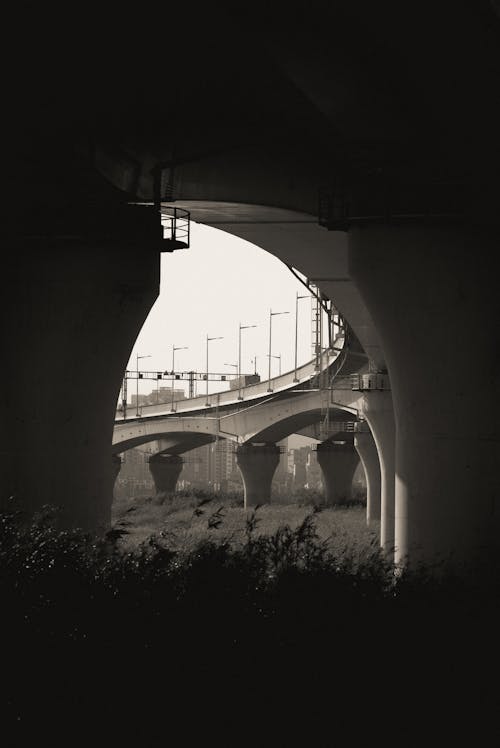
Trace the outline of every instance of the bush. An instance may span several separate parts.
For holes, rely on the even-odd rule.
[[[152,535],[131,552],[122,548],[129,527],[127,515],[101,539],[77,530],[57,530],[57,512],[47,506],[32,523],[17,511],[0,515],[0,586],[4,648],[3,669],[8,719],[17,728],[20,719],[40,728],[41,721],[55,710],[61,720],[84,704],[88,715],[104,704],[109,715],[120,715],[128,704],[124,727],[135,717],[144,731],[168,702],[172,719],[182,704],[196,710],[210,703],[216,711],[257,693],[276,706],[280,696],[305,688],[302,704],[319,672],[328,679],[327,694],[346,715],[349,708],[366,710],[359,693],[370,690],[369,708],[390,691],[394,711],[403,710],[408,699],[417,698],[418,673],[428,674],[427,694],[439,685],[441,709],[447,688],[456,700],[459,669],[495,661],[498,622],[498,585],[492,583],[477,589],[449,577],[437,579],[424,570],[397,575],[376,544],[370,545],[361,557],[345,548],[341,555],[316,533],[320,511],[313,509],[295,529],[283,525],[270,535],[258,535],[259,507],[247,514],[243,541],[235,548],[226,540],[207,537],[193,545],[180,547],[171,541],[168,531]],[[223,521],[220,507],[206,513],[207,528]],[[456,676],[433,681],[431,673],[438,665]],[[193,512],[210,508],[212,496],[196,499]],[[467,656],[467,642],[475,642],[474,659]],[[394,680],[405,685],[401,693],[394,689]],[[398,671],[403,665],[411,680]]]

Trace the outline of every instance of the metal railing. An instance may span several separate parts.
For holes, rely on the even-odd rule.
[[[388,375],[380,373],[365,373],[361,374],[351,374],[350,377],[352,390],[366,391],[367,390],[390,390],[390,384]]]
[[[171,241],[178,248],[189,248],[190,244],[190,212],[183,208],[167,206],[161,206],[161,221],[164,232],[164,239]]]

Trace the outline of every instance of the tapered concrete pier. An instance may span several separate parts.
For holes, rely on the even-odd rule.
[[[317,459],[322,471],[325,493],[325,501],[327,505],[337,505],[345,503],[352,499],[352,482],[355,471],[359,463],[359,456],[352,443],[329,442],[327,441],[317,445]]]
[[[377,450],[373,436],[369,430],[356,432],[354,438],[354,444],[362,463],[365,473],[367,492],[366,520],[368,526],[375,521],[380,521],[381,515],[381,478],[379,458]]]
[[[244,486],[244,504],[245,508],[271,502],[271,488],[272,480],[280,458],[280,448],[275,444],[268,443],[260,445],[256,444],[240,445],[236,451],[236,462],[241,474]]]
[[[156,494],[162,494],[173,493],[176,488],[177,481],[182,470],[183,464],[182,456],[171,454],[160,453],[149,457],[149,468],[154,481]]]
[[[392,396],[390,391],[377,390],[362,393],[361,410],[364,417],[368,423],[376,445],[380,469],[380,518],[381,522],[380,531],[380,546],[389,553],[393,553],[395,545],[395,425]]]
[[[396,431],[395,541],[397,562],[432,564],[441,560],[457,569],[496,552],[498,545],[497,521],[500,496],[500,442],[498,433],[500,393],[498,370],[500,299],[497,275],[491,272],[491,258],[498,254],[500,229],[488,224],[488,210],[479,223],[453,227],[411,226],[371,227],[349,231],[349,267],[380,334],[390,377],[394,404]],[[378,447],[377,430],[369,421]]]

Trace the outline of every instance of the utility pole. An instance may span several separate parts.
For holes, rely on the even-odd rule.
[[[136,355],[136,368],[137,372],[136,389],[136,416],[138,417],[140,416],[139,407],[139,399],[138,401],[139,393],[138,383],[139,381],[139,360],[143,358],[151,357],[151,355],[144,355],[142,356]]]
[[[241,333],[242,329],[246,329],[253,328],[257,327],[257,325],[250,325],[242,326],[240,322],[239,327],[239,334],[238,357],[238,400],[243,399],[241,395]]]
[[[174,344],[172,347],[172,382],[171,405],[171,412],[175,412],[174,403],[174,393],[175,371],[175,350],[181,350],[188,349],[188,347],[176,347]]]
[[[270,309],[269,326],[269,359],[268,382],[268,387],[267,392],[272,392],[271,383],[271,368],[272,346],[272,317],[275,316],[289,313],[288,311],[282,312],[272,312],[272,309]]]
[[[206,344],[206,401],[205,405],[208,406],[210,405],[208,398],[209,394],[208,390],[209,372],[209,366],[208,359],[209,349],[208,342],[214,340],[223,339],[223,336],[211,337],[210,338],[207,333]]]
[[[127,380],[126,371],[123,378],[122,395],[123,418],[124,420],[126,419],[127,405]]]
[[[295,359],[294,370],[295,372],[293,381],[296,382],[298,381],[297,376],[297,361],[298,339],[298,303],[299,299],[309,298],[309,295],[300,295],[296,291],[296,299],[295,322]]]

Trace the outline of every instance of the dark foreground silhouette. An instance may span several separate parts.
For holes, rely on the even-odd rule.
[[[398,577],[377,550],[355,565],[350,557],[334,558],[314,532],[314,512],[294,531],[284,527],[271,537],[255,537],[252,515],[248,519],[246,541],[238,551],[206,540],[188,552],[175,551],[155,536],[131,554],[119,550],[123,529],[116,527],[100,539],[81,533],[56,530],[50,510],[28,525],[18,512],[1,515],[2,685],[2,745],[72,744],[82,739],[86,745],[225,745],[365,745],[367,739],[392,745],[395,740],[438,742],[466,736],[480,742],[497,734],[499,621],[497,576],[491,568],[468,583],[447,577],[438,580],[423,571]]]

